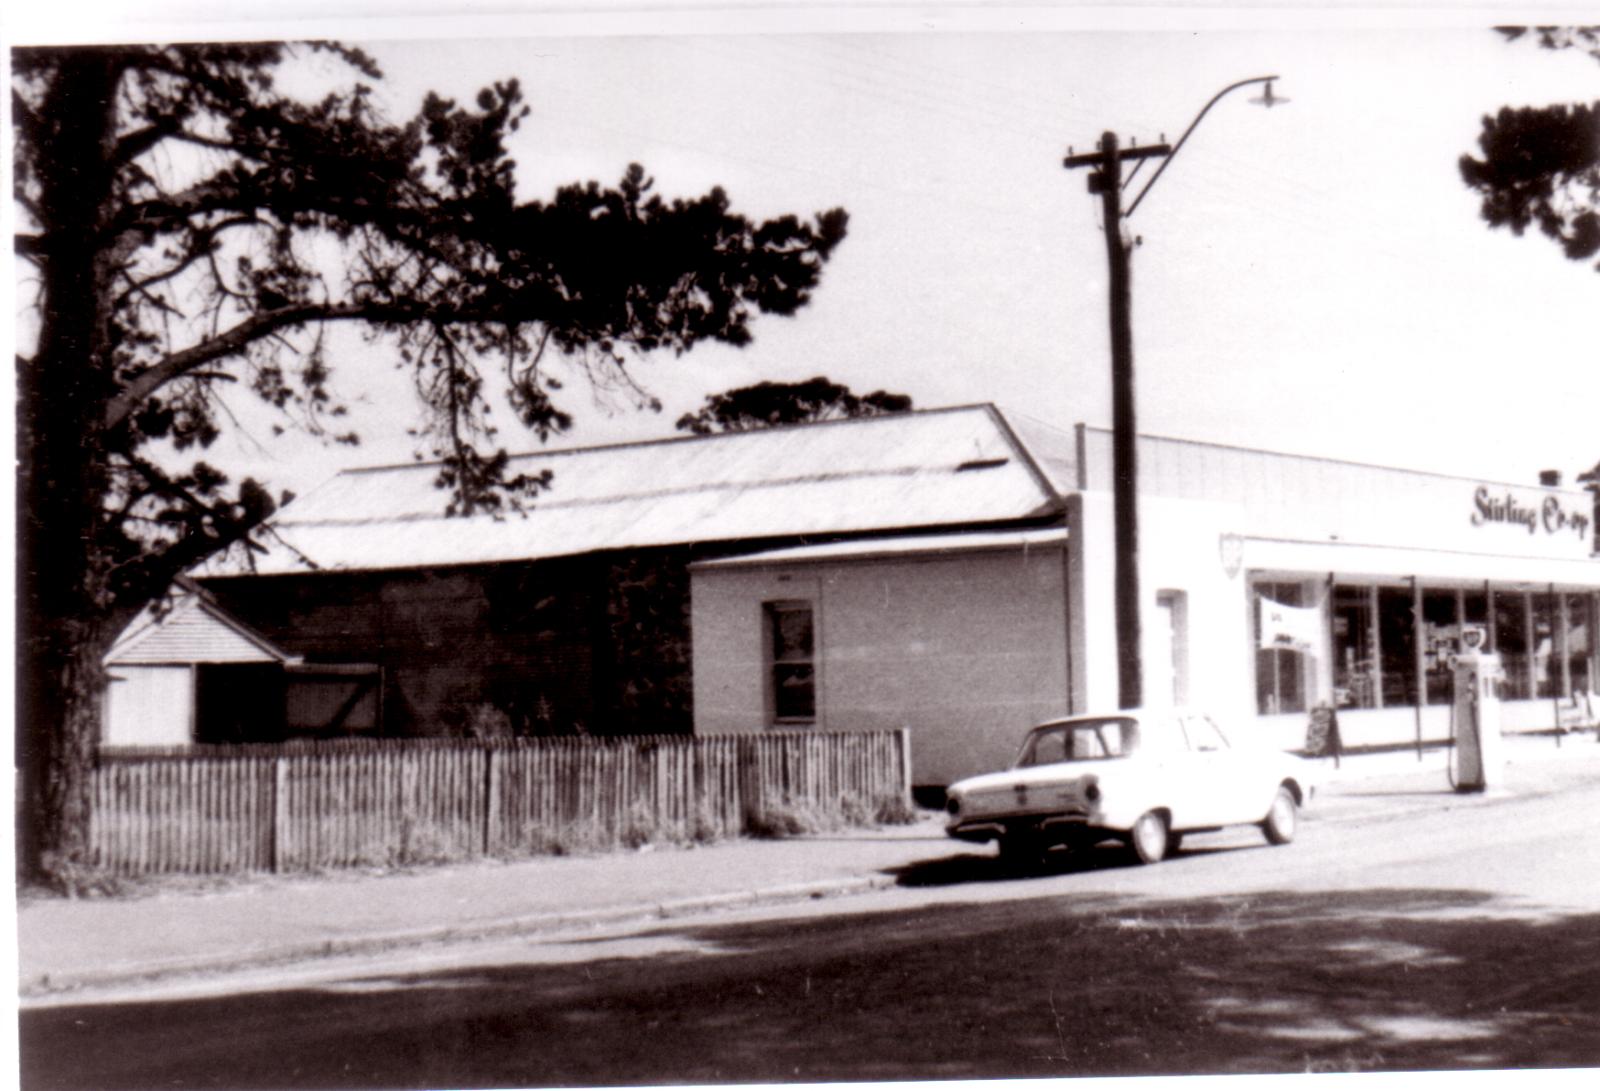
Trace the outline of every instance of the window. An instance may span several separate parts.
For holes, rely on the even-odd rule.
[[[765,604],[768,634],[769,676],[772,719],[775,723],[813,723],[816,717],[813,608],[809,602],[783,601]]]
[[[1332,597],[1333,660],[1334,704],[1340,708],[1377,708],[1377,661],[1373,638],[1372,587],[1335,586]]]
[[[1200,752],[1215,752],[1229,749],[1227,741],[1215,723],[1208,716],[1189,716],[1183,723],[1191,749]]]
[[[1481,591],[1466,591],[1462,593],[1463,619],[1464,626],[1470,626],[1482,630],[1486,638],[1489,631],[1489,598],[1487,592]],[[1483,650],[1488,650],[1486,645]]]
[[[1438,588],[1423,589],[1418,597],[1410,587],[1335,586],[1331,606],[1333,637],[1332,673],[1336,708],[1404,707],[1418,702],[1417,655],[1421,655],[1423,680],[1422,701],[1431,705],[1450,704],[1455,696],[1451,657],[1463,651],[1462,632],[1466,625],[1488,630],[1491,650],[1499,655],[1504,675],[1500,693],[1506,701],[1557,697],[1565,686],[1583,690],[1592,680],[1600,683],[1600,668],[1590,635],[1600,623],[1600,598],[1592,594],[1556,594]]]
[[[1137,748],[1137,727],[1133,719],[1120,718],[1055,725],[1035,729],[1027,739],[1015,764],[1018,768],[1073,761],[1101,760],[1126,756]]]
[[[1559,681],[1560,665],[1556,645],[1556,597],[1549,594],[1535,594],[1531,596],[1532,616],[1533,652],[1532,658],[1535,687],[1534,697],[1551,698],[1558,696],[1560,687]]]
[[[1305,711],[1306,665],[1308,656],[1315,646],[1304,622],[1315,617],[1304,609],[1305,597],[1304,585],[1292,582],[1256,582],[1255,588],[1256,683],[1259,715]],[[1263,629],[1263,608],[1271,614],[1273,606],[1288,608],[1277,612],[1290,618],[1276,634]]]
[[[1451,666],[1451,657],[1460,651],[1460,624],[1457,617],[1458,597],[1456,590],[1429,590],[1422,592],[1422,639],[1426,702],[1430,704],[1450,704],[1454,698],[1454,673]]]
[[[1381,707],[1415,705],[1417,701],[1416,619],[1412,590],[1408,587],[1397,588],[1381,587],[1378,591],[1378,625],[1381,666]]]
[[[1500,696],[1507,700],[1525,699],[1531,696],[1528,648],[1529,619],[1526,594],[1517,592],[1495,591],[1493,595],[1493,618],[1494,650],[1499,654],[1504,674]]]
[[[1594,669],[1595,663],[1590,635],[1594,632],[1596,596],[1589,594],[1568,594],[1567,600],[1565,649],[1568,663],[1568,692],[1594,692],[1598,687]]]

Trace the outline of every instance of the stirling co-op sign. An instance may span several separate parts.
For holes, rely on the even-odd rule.
[[[1523,527],[1530,536],[1541,531],[1549,535],[1570,534],[1586,542],[1592,521],[1588,514],[1565,507],[1558,496],[1548,495],[1531,504],[1523,502],[1510,490],[1494,490],[1487,486],[1478,486],[1474,492],[1471,524],[1476,527],[1492,524],[1504,524]]]

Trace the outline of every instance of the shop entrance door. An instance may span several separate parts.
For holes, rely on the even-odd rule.
[[[1185,705],[1189,700],[1186,593],[1178,590],[1164,590],[1157,593],[1153,636],[1157,643],[1157,650],[1151,658],[1151,676],[1149,693],[1153,703],[1169,700],[1175,705]]]

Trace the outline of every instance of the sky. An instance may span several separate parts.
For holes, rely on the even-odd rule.
[[[919,408],[990,401],[1059,425],[1110,423],[1105,249],[1098,201],[1061,157],[1092,147],[1106,128],[1143,143],[1176,139],[1212,95],[1233,81],[1275,73],[1282,108],[1264,109],[1243,89],[1213,107],[1134,216],[1133,318],[1140,431],[1530,484],[1545,467],[1572,475],[1600,461],[1596,320],[1600,275],[1539,236],[1488,230],[1456,164],[1475,149],[1482,116],[1504,106],[1600,100],[1600,62],[1501,40],[1493,11],[1247,11],[988,7],[965,18],[943,5],[768,9],[760,18],[660,4],[641,15],[613,5],[608,16],[427,20],[436,3],[389,8],[405,19],[253,23],[249,36],[334,32],[372,52],[386,72],[379,99],[395,119],[412,114],[428,90],[467,100],[488,81],[517,77],[533,110],[513,146],[523,197],[544,197],[574,179],[615,183],[630,162],[642,163],[668,199],[723,186],[737,211],[756,218],[845,207],[851,226],[810,305],[791,318],[758,318],[752,346],[638,360],[632,374],[665,408],[641,411],[625,394],[569,387],[564,404],[577,422],[560,447],[660,437],[709,393],[751,383],[825,375],[857,389],[910,393]],[[341,466],[409,461],[416,413],[409,387],[382,354],[348,337],[335,361],[336,389],[351,403],[363,445],[328,449],[294,433],[276,440],[253,414],[212,460],[302,492]],[[97,36],[159,37],[165,24],[94,24]],[[203,24],[207,37],[236,33],[223,19]],[[506,431],[512,450],[539,445]]]

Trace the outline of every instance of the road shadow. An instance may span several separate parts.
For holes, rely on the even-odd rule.
[[[215,998],[71,1005],[22,1011],[23,1088],[485,1087],[1307,1072],[1592,1066],[1600,1063],[1600,913],[1535,913],[1476,892],[1431,888],[1158,900],[1133,897],[1014,899],[915,910],[662,927],[627,957],[356,977],[324,985]]]
[[[1432,799],[1470,797],[1471,793],[1460,792],[1449,788],[1440,789],[1384,791],[1380,790],[1355,790],[1342,792],[1340,796],[1348,798],[1405,798]]]
[[[1108,845],[1087,850],[1053,849],[1036,861],[1018,861],[999,857],[993,850],[980,848],[884,869],[884,873],[894,876],[898,887],[926,888],[1045,879],[1078,874],[1089,874],[1141,867],[1125,847]],[[1213,847],[1184,845],[1160,866],[1171,866],[1187,858],[1192,859],[1220,853],[1250,851],[1244,846]]]

